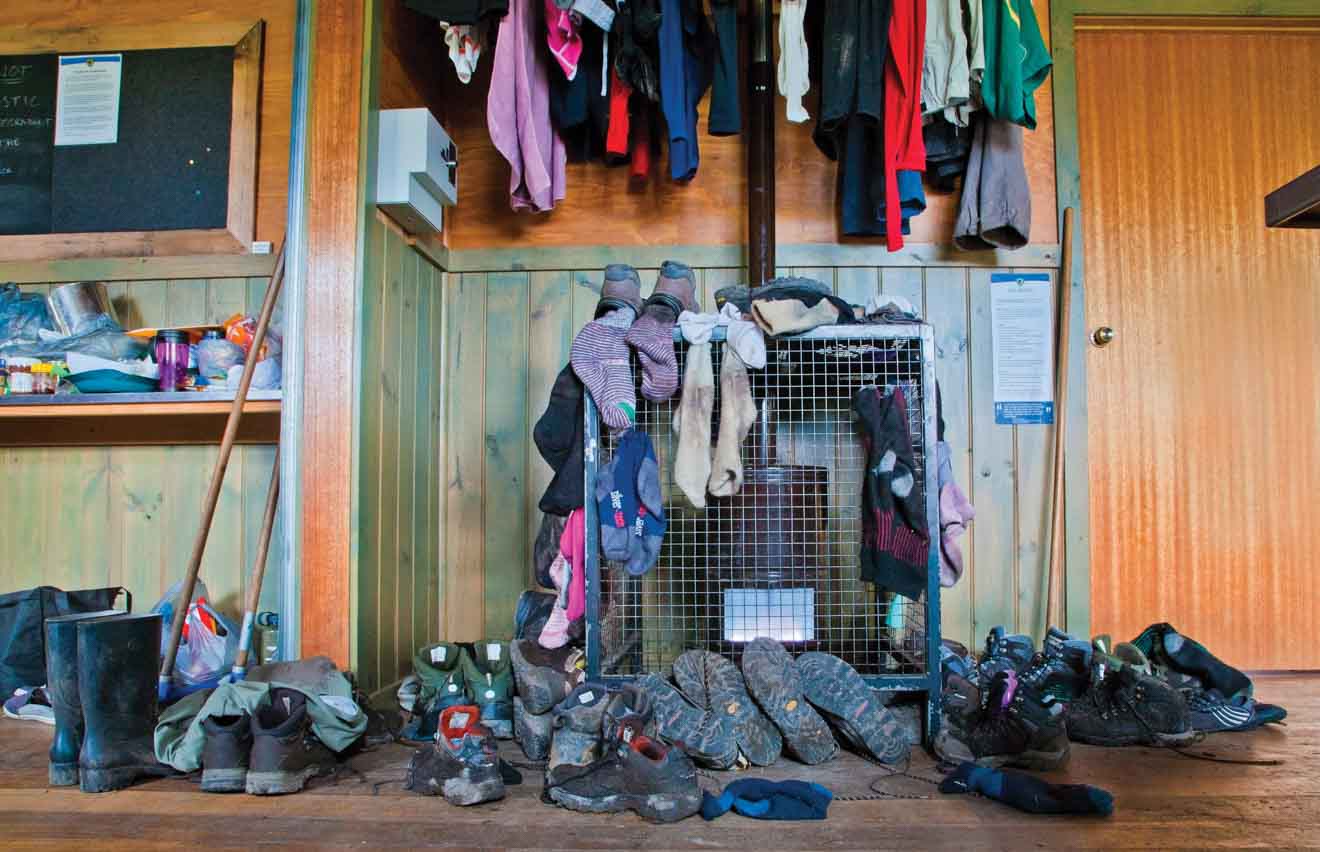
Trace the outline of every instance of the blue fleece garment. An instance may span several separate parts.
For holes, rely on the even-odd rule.
[[[682,181],[695,177],[699,161],[697,138],[697,106],[711,82],[712,68],[701,60],[694,48],[698,40],[704,38],[703,19],[698,8],[683,0],[661,0],[661,23],[658,35],[660,59],[660,95],[661,107],[668,127],[670,170],[672,179]]]
[[[769,820],[822,820],[826,818],[828,807],[832,799],[832,792],[818,784],[794,780],[773,782],[762,779],[745,779],[731,782],[718,797],[704,792],[701,813],[705,820],[712,820],[732,810],[746,817]]]

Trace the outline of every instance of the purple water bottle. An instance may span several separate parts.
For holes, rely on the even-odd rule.
[[[185,388],[189,361],[189,339],[187,333],[179,330],[162,330],[155,336],[155,357],[159,372],[158,386],[161,391],[172,392]]]

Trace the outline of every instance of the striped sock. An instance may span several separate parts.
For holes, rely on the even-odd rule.
[[[675,319],[673,310],[667,306],[656,305],[647,309],[639,320],[630,328],[626,337],[627,343],[636,349],[643,368],[642,395],[650,400],[660,402],[670,399],[678,390],[678,370],[673,338]]]
[[[626,335],[628,329],[611,326],[599,320],[587,324],[577,335],[571,349],[570,362],[575,372],[589,391],[602,419],[612,431],[624,430],[631,427],[635,418],[636,396]]]

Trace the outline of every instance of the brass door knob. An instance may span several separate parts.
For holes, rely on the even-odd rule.
[[[1114,330],[1111,327],[1103,326],[1096,329],[1092,336],[1093,341],[1096,346],[1101,347],[1106,346],[1114,340],[1115,336]]]

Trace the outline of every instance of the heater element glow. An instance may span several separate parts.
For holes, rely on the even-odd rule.
[[[723,640],[733,642],[748,642],[758,637],[770,637],[782,642],[801,642],[815,640],[814,588],[759,589],[755,588],[731,588],[723,590]]]

